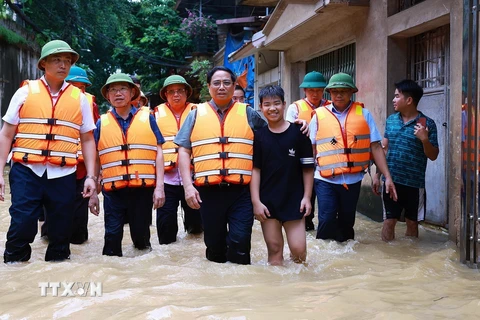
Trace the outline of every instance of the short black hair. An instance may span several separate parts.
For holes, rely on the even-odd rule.
[[[417,106],[424,93],[422,87],[415,82],[415,81],[409,79],[405,79],[401,81],[394,84],[399,93],[402,93],[404,96],[412,98],[415,105],[416,106]]]
[[[245,91],[240,85],[236,85],[234,91],[239,90],[241,90],[245,96]]]
[[[209,85],[214,74],[218,71],[224,71],[229,73],[231,77],[232,82],[235,83],[236,79],[236,76],[233,71],[228,68],[224,66],[216,66],[207,73],[207,82]]]
[[[268,85],[266,86],[260,90],[259,96],[260,104],[264,103],[263,102],[263,99],[267,97],[278,97],[281,99],[282,103],[285,102],[284,97],[284,91],[281,86],[275,85]]]

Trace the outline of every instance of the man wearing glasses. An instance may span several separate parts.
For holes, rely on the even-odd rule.
[[[245,104],[233,101],[236,77],[231,70],[223,66],[217,66],[207,73],[208,90],[212,98],[209,102],[198,105],[196,109],[191,111],[173,142],[179,145],[179,165],[184,187],[187,204],[192,208],[200,210],[204,227],[204,241],[206,245],[206,256],[208,260],[220,263],[228,261],[239,264],[250,264],[251,235],[254,218],[249,189],[253,164],[253,145],[254,131],[267,124],[256,111]],[[193,181],[191,170],[191,160],[193,164]]]
[[[158,125],[161,130],[165,140],[163,147],[165,176],[164,175],[166,201],[163,207],[157,209],[157,217],[156,221],[158,238],[160,244],[169,244],[175,242],[178,230],[177,215],[178,207],[180,203],[184,212],[184,227],[186,232],[190,234],[200,234],[203,230],[200,213],[197,209],[193,209],[188,206],[185,200],[184,190],[182,186],[182,181],[178,167],[178,149],[173,140],[177,134],[189,113],[195,105],[186,101],[192,94],[192,88],[181,75],[173,75],[166,78],[163,86],[160,91],[160,97],[167,102],[155,107],[153,112]]]

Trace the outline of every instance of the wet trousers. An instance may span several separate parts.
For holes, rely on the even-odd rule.
[[[157,215],[156,223],[157,227],[157,233],[160,244],[167,244],[175,242],[178,231],[177,214],[179,203],[180,203],[185,213],[184,220],[184,226],[186,231],[192,230],[201,231],[202,229],[202,222],[199,210],[192,209],[186,204],[183,186],[179,185],[179,186],[164,184],[165,196],[165,203],[162,207],[158,208],[156,213]]]
[[[38,177],[31,169],[21,164],[14,163],[11,169],[9,179],[11,191],[12,204],[9,210],[11,218],[4,255],[4,262],[27,261],[31,258],[31,249],[30,245],[34,240],[38,230],[38,220],[45,206],[46,218],[49,222],[47,230],[49,241],[45,256],[45,261],[61,261],[69,258],[70,254],[69,242],[73,215],[73,204],[75,196],[75,173],[62,177],[48,180],[46,171],[42,177]]]
[[[206,258],[211,261],[221,263],[228,261],[239,264],[250,264],[251,237],[254,218],[249,189],[249,185],[234,185],[224,186],[214,185],[210,186],[197,187],[202,201],[200,211],[204,227],[204,241],[206,245]]]
[[[341,242],[346,241],[350,239],[354,239],[354,229],[356,208],[360,193],[361,181],[353,184],[348,184],[348,191],[343,185],[330,183],[319,179],[315,179],[314,184],[318,202],[318,216],[319,222],[316,239],[332,239]]]
[[[129,187],[113,191],[102,191],[104,198],[105,233],[104,240],[103,255],[116,256],[122,256],[122,247],[123,231],[125,219],[128,219],[131,237],[135,248],[142,250],[150,247],[150,224],[152,213],[154,187],[144,188],[127,188]]]
[[[73,207],[74,208],[72,228],[70,239],[70,244],[81,244],[88,240],[88,206],[89,198],[84,198],[82,194],[85,180],[85,178],[80,179],[76,179],[76,190],[75,199]],[[41,227],[41,236],[47,236],[48,223],[44,216],[44,222]]]

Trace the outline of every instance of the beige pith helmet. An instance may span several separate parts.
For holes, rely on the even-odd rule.
[[[104,98],[108,101],[107,90],[110,84],[124,82],[130,84],[130,87],[135,90],[135,92],[131,100],[135,100],[139,97],[140,93],[140,89],[134,84],[129,75],[122,73],[115,73],[117,74],[112,74],[107,80],[105,84],[101,89],[101,92]]]
[[[40,70],[45,71],[45,70],[41,65],[41,61],[42,61],[47,57],[54,54],[63,53],[71,53],[72,57],[72,65],[76,63],[80,57],[78,53],[72,49],[71,48],[69,44],[61,40],[52,40],[44,45],[42,48],[41,52],[41,56],[39,60],[38,61],[37,66]]]

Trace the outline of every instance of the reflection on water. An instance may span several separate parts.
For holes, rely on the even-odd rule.
[[[380,240],[381,225],[362,216],[357,217],[356,233],[357,239],[343,244],[315,239],[313,233],[308,234],[308,265],[288,264],[284,267],[266,266],[267,254],[259,222],[255,223],[252,244],[252,266],[210,263],[204,257],[205,248],[202,237],[190,236],[181,231],[175,245],[159,246],[155,228],[151,226],[153,250],[149,253],[133,249],[127,226],[123,243],[124,258],[102,256],[103,236],[103,218],[91,215],[89,225],[90,240],[84,245],[71,245],[72,254],[70,262],[48,263],[43,261],[47,243],[38,237],[32,245],[33,253],[29,263],[9,265],[0,264],[0,319],[56,319],[61,318],[84,319],[122,318],[127,319],[403,319],[478,319],[480,314],[480,276],[477,270],[469,269],[458,262],[458,252],[446,235],[420,228],[420,240],[404,238],[405,224],[397,226],[397,241],[387,244]],[[50,288],[46,297],[41,297],[39,282],[102,282],[103,296],[61,297],[63,286],[59,290],[58,296],[54,297]],[[4,251],[6,234],[10,219],[8,212],[9,198],[0,205],[0,252]]]

